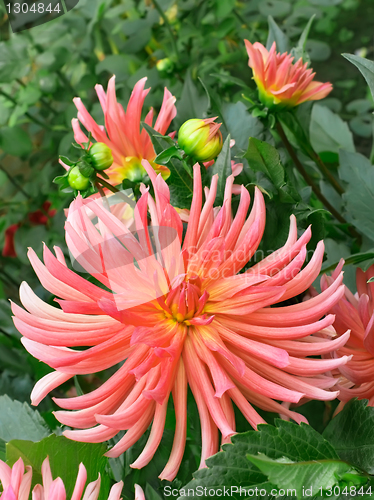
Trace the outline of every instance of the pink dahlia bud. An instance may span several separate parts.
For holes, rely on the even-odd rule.
[[[261,44],[257,42],[252,45],[248,40],[244,40],[249,58],[249,65],[253,71],[253,77],[258,88],[259,98],[264,105],[270,108],[277,107],[293,107],[310,100],[319,100],[324,98],[332,91],[332,84],[328,82],[325,83],[314,81],[315,74],[311,68],[307,69],[308,63],[304,63],[301,58],[294,63],[294,58],[288,53],[277,53],[275,41],[269,51]]]
[[[89,150],[88,154],[91,160],[91,164],[95,169],[100,171],[105,170],[110,167],[113,163],[113,158],[111,149],[104,143],[100,142],[93,144]]]
[[[183,124],[179,130],[178,137],[178,144],[188,155],[199,161],[203,161],[204,162],[212,160],[217,157],[221,150],[223,144],[222,139],[222,135],[219,129],[221,125],[214,122],[217,117],[213,118],[207,119],[190,119]]]

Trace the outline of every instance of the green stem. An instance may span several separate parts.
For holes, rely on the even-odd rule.
[[[308,137],[304,133],[304,139],[307,143],[307,148],[304,148],[305,152],[315,163],[320,171],[328,180],[337,193],[341,195],[345,192],[343,188],[338,181],[332,174],[320,157],[314,149]],[[294,114],[294,117],[297,122],[300,129],[303,129],[296,114]]]
[[[9,180],[16,188],[18,190],[28,199],[31,200],[32,198],[22,187],[9,173],[0,163],[0,170],[4,172],[8,178]]]
[[[330,212],[340,223],[349,225],[348,223],[345,219],[330,203],[323,194],[319,188],[315,183],[302,164],[298,158],[292,146],[288,140],[286,135],[280,122],[278,120],[276,126],[279,135],[283,143],[295,165],[297,169],[311,188],[317,197]],[[352,236],[356,237],[360,242],[361,237],[353,227],[349,226],[349,230]]]
[[[310,155],[313,160],[316,164],[321,172],[325,175],[338,194],[342,195],[345,192],[343,188],[339,183],[335,177],[333,176],[320,157],[314,150],[311,145],[311,150]]]
[[[76,93],[76,92],[69,81],[63,73],[59,70],[57,70],[56,73],[60,79],[71,92],[75,97]]]
[[[179,54],[175,37],[169,22],[165,14],[160,6],[157,1],[158,0],[151,0],[159,14],[163,20],[170,34],[173,48],[173,50],[177,59],[179,59]]]
[[[103,189],[99,183],[97,182],[96,181],[96,186],[99,192],[102,199],[103,203],[106,207],[109,212],[110,212],[110,206],[107,198]]]
[[[97,183],[106,188],[112,192],[116,194],[132,207],[135,207],[136,203],[130,198],[125,195],[119,190],[115,187],[108,183],[108,182],[101,178],[97,178]]]
[[[60,115],[59,114],[56,110],[53,109],[47,100],[44,99],[46,98],[41,97],[40,100],[41,103],[52,113],[56,116]],[[26,86],[23,81],[19,79],[15,80],[23,87],[27,87]]]

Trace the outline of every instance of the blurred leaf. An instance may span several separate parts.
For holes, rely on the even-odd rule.
[[[281,52],[281,53],[289,51],[289,40],[287,36],[279,27],[270,14],[268,17],[269,30],[266,47],[269,51],[274,41],[276,45],[277,52]]]
[[[9,155],[22,157],[30,154],[32,150],[32,142],[28,133],[24,129],[19,126],[12,127],[4,127],[0,129],[0,148]]]
[[[26,465],[31,465],[33,468],[33,484],[41,481],[41,467],[44,460],[48,455],[53,478],[61,477],[66,488],[67,498],[71,498],[78,472],[79,464],[83,463],[87,470],[87,484],[97,479],[99,473],[101,476],[101,485],[100,489],[99,500],[107,500],[110,486],[110,479],[106,471],[108,459],[103,456],[107,449],[104,444],[79,443],[69,440],[64,437],[52,435],[36,443],[26,440],[13,440],[6,445],[7,464],[12,465],[21,457]]]
[[[339,175],[341,179],[347,183],[343,197],[345,204],[345,209],[348,220],[352,222],[362,234],[374,241],[374,212],[367,208],[374,206],[374,169],[370,161],[361,154],[340,150],[340,162]]]
[[[295,491],[299,499],[303,499],[305,490],[310,489],[315,492],[321,489],[326,490],[338,483],[338,477],[351,470],[351,465],[339,460],[313,460],[294,462],[284,458],[273,460],[262,454],[256,455],[249,455],[248,453],[247,458],[265,474],[270,482],[280,488],[290,491]]]
[[[196,86],[191,77],[190,73],[188,73],[185,79],[181,97],[176,103],[177,109],[177,115],[175,121],[180,125],[189,119],[194,118],[203,118],[208,105],[208,99],[206,95],[200,95]]]
[[[16,35],[6,42],[0,42],[0,82],[3,83],[11,82],[19,78],[23,78],[28,72],[30,68],[30,64],[27,52],[27,42],[25,38]]]
[[[247,147],[248,137],[252,137],[259,138],[264,128],[260,120],[259,120],[247,111],[245,104],[240,101],[236,103],[225,103],[222,108],[222,114],[228,132],[235,141],[235,146],[243,150]]]
[[[364,77],[366,81],[369,87],[374,100],[374,62],[365,58],[356,55],[344,53],[343,56],[350,62],[356,66]]]
[[[348,151],[354,152],[355,148],[352,134],[348,126],[338,115],[334,113],[328,108],[319,104],[313,104],[310,126],[310,139],[314,148],[317,153],[329,151],[338,153],[340,148],[342,148]]]
[[[311,61],[325,61],[330,57],[331,53],[331,49],[329,45],[325,42],[319,40],[315,40],[309,39],[306,43],[306,50],[308,53]]]
[[[30,441],[39,441],[49,435],[50,431],[46,425],[44,420],[36,410],[32,410],[28,404],[12,400],[6,395],[0,396],[0,441],[7,442],[16,439],[24,438]]]
[[[372,475],[374,474],[374,435],[373,431],[374,425],[374,408],[368,405],[368,400],[359,400],[354,399],[347,403],[342,411],[335,417],[331,421],[323,433],[324,438],[330,441],[335,448],[340,458],[361,469]]]
[[[130,56],[126,54],[114,54],[108,56],[103,60],[98,63],[95,70],[96,74],[98,75],[104,71],[108,72],[110,75],[115,74],[117,82],[125,81],[129,76],[129,72]]]
[[[289,2],[281,0],[262,0],[259,4],[259,10],[261,14],[265,16],[282,17],[286,16],[291,10],[291,6]]]
[[[4,370],[0,376],[0,396],[5,394],[11,398],[21,402],[30,402],[30,394],[32,390],[34,383],[28,373],[20,376],[12,376],[9,370]]]

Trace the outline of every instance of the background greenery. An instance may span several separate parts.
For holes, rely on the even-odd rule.
[[[26,257],[27,247],[33,247],[40,256],[43,240],[48,246],[59,245],[64,249],[64,211],[73,196],[60,193],[51,180],[61,173],[57,155],[73,156],[71,120],[77,114],[72,98],[80,96],[98,122],[102,122],[101,110],[94,89],[96,82],[106,86],[109,76],[116,74],[118,98],[125,106],[135,82],[146,75],[152,89],[144,107],[160,108],[164,85],[176,96],[178,113],[170,129],[175,130],[188,118],[219,115],[225,137],[229,134],[237,142],[231,153],[232,157],[243,157],[244,169],[239,180],[251,189],[257,183],[267,195],[267,226],[262,245],[264,251],[276,249],[285,241],[290,213],[296,213],[300,230],[312,223],[313,235],[310,251],[321,237],[326,239],[325,270],[344,257],[350,257],[351,266],[346,266],[346,282],[354,290],[354,265],[368,266],[374,258],[374,222],[373,215],[374,183],[372,160],[372,112],[374,104],[370,89],[356,67],[340,56],[343,51],[374,59],[373,31],[374,5],[371,0],[251,0],[242,2],[231,0],[105,0],[81,0],[76,8],[53,22],[12,35],[3,3],[0,10],[0,251],[5,244],[5,230],[16,223],[20,226],[14,236],[17,257],[0,257],[0,394],[26,404],[17,412],[27,420],[16,424],[37,432],[20,436],[16,431],[4,434],[0,424],[0,458],[5,458],[5,442],[22,438],[34,442],[59,428],[52,414],[53,402],[48,397],[34,414],[28,406],[31,387],[50,369],[32,358],[21,346],[18,333],[13,326],[6,297],[18,302],[19,283],[25,279],[41,298],[53,302],[36,278]],[[298,173],[267,118],[249,111],[256,91],[242,39],[267,43],[268,37],[276,39],[280,51],[295,46],[306,24],[315,15],[306,49],[319,80],[332,82],[335,88],[328,98],[313,106],[309,102],[298,109],[298,117],[313,145],[335,177],[340,178],[347,192],[342,197],[336,194],[310,160],[299,151],[299,159],[325,195],[359,233],[359,237],[350,235],[347,224],[338,223],[327,211]],[[132,498],[134,481],[147,488],[147,499],[155,500],[161,483],[156,479],[166,461],[172,442],[174,424],[171,407],[162,444],[151,464],[141,471],[133,471],[129,465],[139,453],[146,440],[146,436],[119,459],[95,463],[95,472],[102,470],[117,480],[125,479],[125,498]],[[178,488],[189,482],[198,466],[200,439],[199,422],[194,402],[190,396],[188,441],[183,466],[174,483]],[[335,404],[312,402],[301,409],[318,432],[322,432],[330,420]],[[260,143],[247,143],[250,136],[278,147],[279,154],[268,164],[255,164],[253,148]],[[55,396],[91,388],[106,377],[106,373],[80,379],[53,392]],[[40,460],[33,461],[33,446],[12,441],[6,457],[16,457],[19,450],[40,470]],[[57,212],[41,222],[40,215],[46,215],[45,201]],[[223,174],[229,162],[225,158],[214,168]],[[178,206],[188,205],[188,193],[182,193]],[[94,452],[83,447],[80,453],[83,461]],[[238,414],[238,429],[244,431],[248,426]],[[0,405],[22,404],[0,398]],[[337,460],[340,455],[332,450],[327,459]],[[295,461],[307,459],[294,454],[288,457]],[[5,410],[0,415],[0,422],[6,421]],[[37,219],[29,215],[41,210]],[[270,423],[275,416],[265,415]],[[28,422],[31,417],[37,430]]]

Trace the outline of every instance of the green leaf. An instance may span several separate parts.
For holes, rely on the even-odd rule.
[[[310,489],[315,492],[333,487],[339,481],[339,477],[351,469],[350,465],[344,462],[336,460],[330,460],[294,462],[287,459],[283,459],[273,460],[262,454],[256,455],[247,455],[248,460],[260,469],[268,478],[270,482],[274,484],[279,488],[287,490],[287,496],[296,496],[301,499],[304,496],[305,490]]]
[[[236,103],[225,103],[222,107],[222,115],[227,131],[235,141],[235,145],[236,147],[244,150],[247,145],[248,137],[260,138],[264,128],[260,120],[247,111],[245,104],[240,101]]]
[[[41,467],[44,460],[48,455],[53,478],[61,477],[66,488],[67,498],[71,498],[78,472],[79,463],[83,463],[87,470],[87,481],[86,486],[90,482],[95,481],[100,473],[101,477],[101,484],[99,500],[107,500],[110,486],[110,479],[106,471],[108,459],[102,455],[106,452],[106,446],[103,444],[80,443],[69,440],[64,437],[52,435],[36,443],[23,440],[13,440],[6,445],[7,464],[12,465],[21,457],[26,465],[31,465],[33,468],[33,484],[37,483],[41,483]]]
[[[62,162],[66,164],[66,165],[70,167],[71,166],[73,166],[77,163],[73,161],[71,161],[68,157],[61,155],[59,157]]]
[[[250,168],[256,172],[263,172],[273,183],[276,188],[279,189],[285,184],[285,174],[284,169],[281,163],[278,151],[271,145],[263,141],[250,137],[247,150],[244,156],[247,160]]]
[[[340,117],[325,106],[318,104],[313,105],[310,126],[310,139],[314,148],[317,153],[329,151],[338,153],[341,148],[354,153],[355,148],[352,134],[347,124]]]
[[[182,161],[182,151],[175,145],[174,145],[165,150],[158,154],[154,161],[156,164],[165,165],[173,158],[177,158]]]
[[[181,98],[177,100],[176,107],[177,105],[177,113],[175,121],[179,126],[187,120],[193,118],[200,118],[204,116],[208,106],[208,97],[205,95],[200,95],[196,86],[192,79],[192,78],[189,72],[185,79],[183,88]]]
[[[344,53],[343,55],[346,59],[357,67],[364,77],[366,81],[369,86],[371,93],[374,99],[374,62],[365,58],[356,55]]]
[[[302,58],[304,62],[310,62],[309,54],[307,53],[306,48],[306,44],[312,24],[317,14],[313,14],[313,15],[309,20],[301,35],[299,40],[297,46],[292,49],[291,52],[292,56],[294,56],[295,60],[296,61]]]
[[[374,474],[374,435],[373,431],[374,425],[374,408],[367,405],[367,400],[351,400],[337,416],[333,418],[323,433],[324,438],[328,440],[335,448],[340,458],[361,469],[372,475]]]
[[[269,50],[274,41],[275,42],[277,51],[282,53],[289,51],[289,40],[287,36],[279,27],[270,14],[268,17],[269,31],[267,40],[266,47]]]
[[[6,153],[10,155],[20,157],[27,156],[31,153],[32,149],[32,142],[29,136],[26,131],[19,126],[12,127],[4,127],[0,129],[0,148]]]
[[[207,488],[218,489],[231,486],[247,488],[256,485],[262,488],[271,489],[271,485],[264,474],[246,458],[247,454],[255,455],[259,453],[265,454],[271,459],[279,459],[286,456],[290,460],[294,461],[327,460],[339,460],[339,457],[329,442],[310,426],[303,423],[300,425],[277,419],[275,423],[275,427],[265,424],[258,426],[258,431],[250,431],[232,436],[232,444],[223,445],[223,451],[206,460],[207,468],[195,472],[193,480],[183,487],[186,495],[189,490],[195,490],[195,497],[201,488]],[[243,497],[238,490],[229,497],[236,500]],[[180,498],[184,497],[183,493]]]
[[[339,175],[341,179],[347,183],[344,194],[342,195],[345,205],[345,209],[348,220],[354,224],[358,230],[374,241],[374,212],[368,208],[374,206],[374,170],[373,166],[369,160],[361,154],[340,150],[339,158],[340,162]]]
[[[216,174],[218,174],[218,179],[217,192],[215,204],[218,206],[222,205],[223,201],[226,182],[227,177],[232,173],[231,165],[231,161],[230,142],[231,138],[229,134],[224,143],[221,151],[217,159],[214,164],[210,167],[208,173],[211,177]]]
[[[0,443],[6,443],[14,439],[26,438],[31,441],[38,441],[51,434],[43,419],[36,410],[32,410],[28,404],[12,400],[6,395],[0,396]]]

